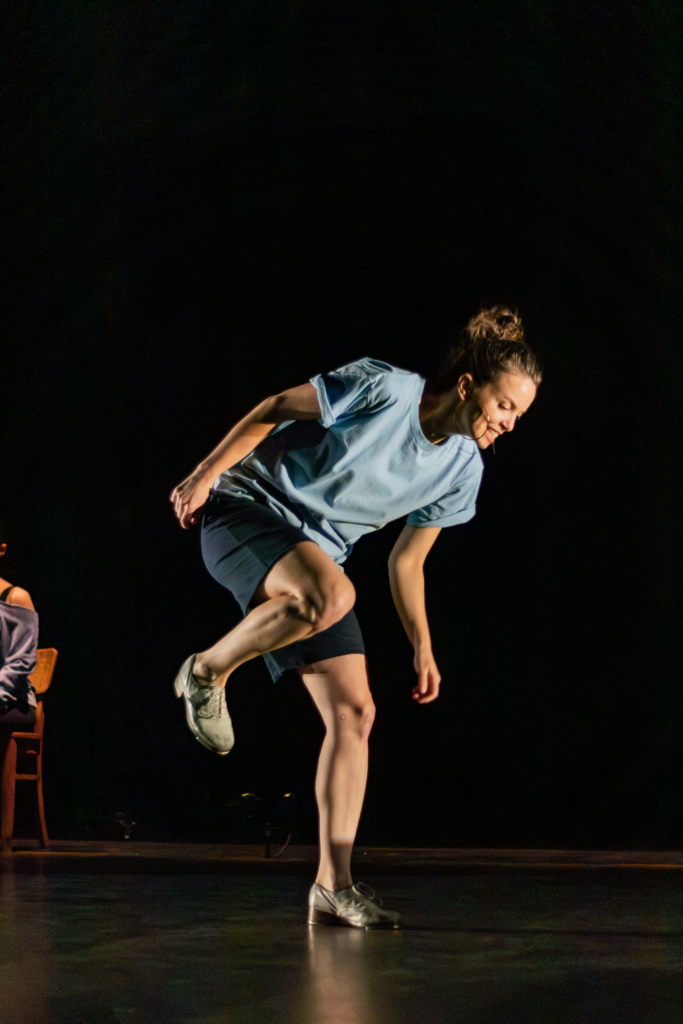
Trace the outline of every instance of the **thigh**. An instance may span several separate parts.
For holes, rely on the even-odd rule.
[[[373,707],[368,677],[366,656],[359,654],[347,654],[341,656],[330,658],[298,669],[299,675],[310,694],[321,716],[326,723],[331,719],[336,719],[340,708],[346,707],[356,714],[364,714]]]
[[[361,629],[355,612],[352,608],[348,613],[330,627],[311,636],[264,654],[264,659],[275,683],[286,672],[350,654],[365,655],[365,647]]]
[[[296,545],[309,539],[303,531],[291,524],[272,509],[253,500],[231,496],[225,499],[210,496],[203,518],[201,537],[202,556],[206,567],[213,578],[233,594],[246,615],[256,590],[274,565]]]
[[[0,715],[0,732],[5,733],[8,739],[12,732],[32,732],[35,726],[36,720],[36,711],[35,707],[29,706],[25,712],[18,707],[14,706],[4,713]]]
[[[35,729],[36,715],[36,710],[33,706],[24,712],[15,707],[0,715],[0,768],[2,765],[12,732],[31,732]]]
[[[351,585],[343,572],[318,544],[312,541],[302,541],[292,548],[272,566],[257,588],[250,603],[256,605],[272,598],[290,595],[303,599],[310,598],[317,602],[333,587]]]

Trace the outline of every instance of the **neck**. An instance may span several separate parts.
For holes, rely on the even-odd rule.
[[[455,434],[464,434],[470,437],[469,424],[466,417],[466,402],[462,401],[456,389],[441,394],[429,393],[426,387],[420,405],[419,416],[422,429],[426,437],[433,443],[437,444]]]

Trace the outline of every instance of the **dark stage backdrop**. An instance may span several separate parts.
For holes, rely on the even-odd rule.
[[[247,822],[243,792],[268,800],[296,793],[298,838],[314,836],[313,775],[321,728],[298,682],[274,688],[260,662],[241,668],[228,688],[238,741],[229,759],[214,758],[190,737],[170,684],[179,662],[237,622],[238,608],[201,565],[197,535],[177,528],[166,495],[242,414],[263,397],[366,353],[426,374],[438,367],[447,345],[480,302],[503,300],[519,306],[547,375],[533,410],[487,463],[477,519],[441,535],[427,568],[428,603],[444,695],[428,708],[413,705],[411,653],[390,603],[385,564],[400,523],[360,542],[350,562],[379,714],[372,741],[370,786],[359,839],[369,843],[668,847],[683,842],[680,643],[681,507],[681,12],[676,2],[506,0],[398,2],[67,0],[52,5],[16,1],[5,12],[9,76],[4,108],[3,491],[0,511],[9,521],[11,548],[1,572],[30,590],[41,616],[41,642],[61,651],[54,687],[47,699],[47,808],[54,837],[116,835],[115,814],[135,817],[138,838],[247,839],[263,804]]]

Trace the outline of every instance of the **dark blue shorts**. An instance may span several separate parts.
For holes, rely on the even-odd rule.
[[[311,539],[300,529],[292,525],[269,507],[254,500],[226,495],[211,495],[205,509],[201,534],[203,560],[210,574],[236,598],[244,615],[248,611],[253,594],[270,569],[296,544]],[[264,659],[275,682],[286,671],[326,659],[352,653],[365,654],[362,635],[355,612],[351,611],[338,622],[325,631],[264,655]]]

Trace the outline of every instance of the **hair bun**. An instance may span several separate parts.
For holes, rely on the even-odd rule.
[[[506,340],[524,342],[524,330],[520,316],[517,312],[504,305],[495,305],[488,308],[484,308],[469,321],[463,333],[463,339],[466,349],[483,340]]]
[[[519,314],[504,305],[500,304],[483,309],[470,320],[462,333],[460,342],[453,347],[445,367],[435,384],[436,390],[444,393],[456,385],[461,375],[470,374],[477,388],[496,380],[502,372],[516,372],[528,376],[537,386],[541,383],[542,375],[538,360],[525,340],[523,325]]]

